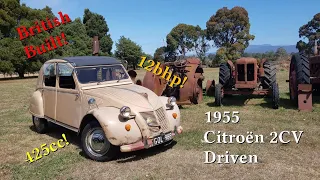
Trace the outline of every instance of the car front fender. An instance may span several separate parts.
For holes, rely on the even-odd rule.
[[[120,146],[122,145],[134,143],[142,139],[141,131],[140,130],[134,119],[130,119],[125,121],[121,120],[123,118],[120,118],[119,113],[119,109],[114,107],[103,107],[101,108],[94,109],[89,112],[89,113],[93,115],[98,121],[103,129],[106,136],[110,143],[116,146]],[[131,127],[129,131],[125,128],[126,125]]]

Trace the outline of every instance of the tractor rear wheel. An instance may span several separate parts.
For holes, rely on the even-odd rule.
[[[219,73],[219,82],[224,88],[229,82],[231,74],[231,70],[228,64],[229,63],[222,63],[220,64]]]
[[[275,83],[276,83],[276,66],[269,61],[265,61],[267,62],[264,62],[263,66],[264,70],[264,74],[265,74],[262,81],[262,86],[264,89],[268,89],[272,87],[271,86]]]
[[[272,92],[272,105],[273,109],[278,109],[279,107],[279,90],[278,83],[273,83],[271,87],[272,89],[271,88]]]
[[[221,84],[217,84],[215,87],[215,105],[217,106],[221,106],[222,102],[222,86]]]
[[[298,84],[310,84],[310,70],[309,61],[307,56],[304,52],[300,52],[293,55],[291,61],[290,66],[289,81],[289,85],[290,99],[296,101],[297,104],[298,98]]]

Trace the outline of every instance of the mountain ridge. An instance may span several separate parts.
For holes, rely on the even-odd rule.
[[[298,49],[296,49],[296,45],[273,45],[267,44],[264,44],[260,45],[249,45],[249,46],[245,51],[245,52],[250,53],[264,53],[270,51],[274,51],[275,53],[277,49],[281,47],[285,49],[287,52],[288,53],[293,53],[298,52]]]
[[[277,49],[281,47],[283,47],[289,54],[292,53],[298,52],[298,49],[296,49],[296,45],[276,45],[266,44],[262,44],[260,45],[249,45],[248,48],[246,48],[245,52],[248,53],[264,53],[270,51],[274,51],[275,53]],[[215,51],[206,53],[207,55],[210,54],[214,54],[217,52]]]

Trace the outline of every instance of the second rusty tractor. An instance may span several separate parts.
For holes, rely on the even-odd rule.
[[[243,95],[261,95],[268,96],[272,98],[272,107],[277,110],[279,106],[279,89],[278,84],[276,81],[276,66],[271,62],[264,59],[258,63],[257,59],[248,57],[244,57],[239,59],[234,63],[229,60],[225,63],[220,64],[219,79],[219,84],[216,85],[215,90],[215,105],[220,106],[222,105],[222,102],[225,95],[236,95],[234,94]]]
[[[312,111],[312,104],[313,104],[312,100],[313,92],[318,95],[320,91],[320,46],[318,45],[318,41],[315,41],[314,48],[314,54],[310,54],[304,51],[299,52],[294,54],[291,59],[289,76],[289,80],[286,81],[290,83],[289,84],[290,99],[298,105],[298,109],[302,111]]]

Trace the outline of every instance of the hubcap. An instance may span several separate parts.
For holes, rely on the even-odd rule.
[[[110,144],[105,137],[104,133],[102,129],[92,129],[88,134],[86,138],[86,145],[90,153],[96,156],[101,156],[105,155],[108,151],[110,147]]]

